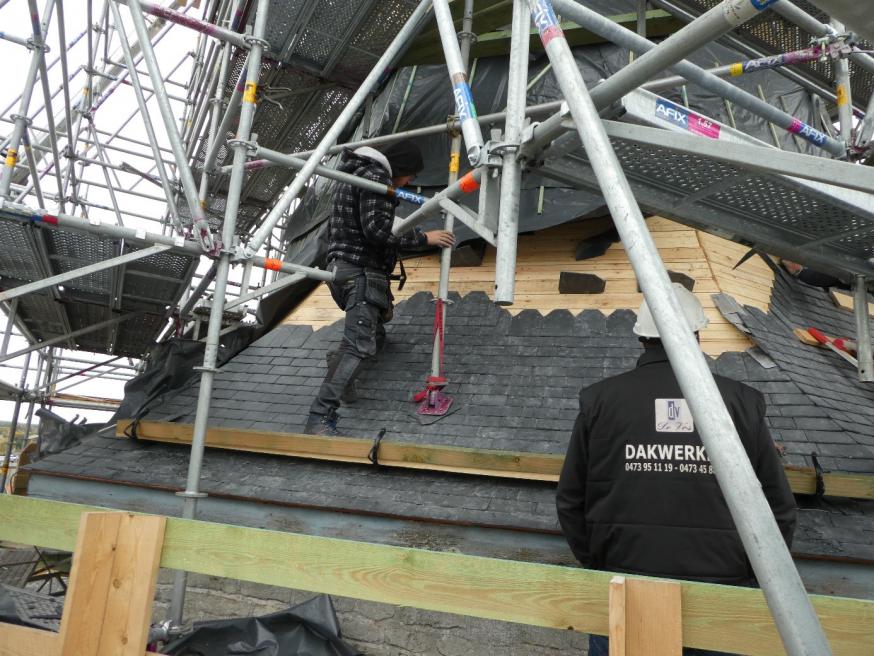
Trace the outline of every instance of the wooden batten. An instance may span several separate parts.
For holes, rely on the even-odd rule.
[[[515,304],[507,309],[514,314],[527,309],[538,310],[544,314],[557,309],[567,309],[576,314],[590,308],[608,314],[620,309],[637,310],[644,297],[638,292],[634,274],[621,243],[613,244],[602,256],[577,262],[574,254],[579,241],[609,228],[609,222],[599,219],[562,225],[519,237]],[[774,274],[760,258],[751,258],[736,270],[732,268],[748,251],[747,247],[704,233],[660,217],[651,217],[647,223],[667,269],[691,277],[695,282],[694,292],[705,308],[710,324],[701,334],[702,349],[713,357],[728,351],[744,351],[752,345],[749,338],[732,326],[717,310],[711,298],[712,294],[723,292],[735,297],[739,302],[768,310]],[[303,324],[319,328],[341,319],[343,314],[335,305],[325,285],[319,285],[282,323]],[[452,269],[449,289],[462,295],[479,290],[491,295],[494,286],[495,264],[495,248],[487,246],[481,266]],[[439,255],[432,254],[404,261],[409,278],[403,292],[394,292],[399,302],[420,291],[436,293],[439,276]],[[598,275],[605,283],[603,292],[595,294],[559,293],[562,272]],[[452,320],[450,311],[447,328],[451,332]]]
[[[419,469],[496,477],[557,482],[564,459],[563,455],[475,449],[461,447],[385,441],[380,444],[378,455],[380,466]],[[207,430],[206,447],[344,462],[368,464],[372,440],[349,437],[325,437],[245,429],[212,427]],[[826,473],[823,477],[826,496],[874,499],[874,475],[858,474]],[[137,439],[177,444],[191,444],[193,425],[167,422],[142,421],[137,424]],[[814,494],[816,490],[816,476],[813,469],[787,466],[785,470],[792,490],[798,494]],[[117,436],[124,437],[131,420],[120,420],[117,424]]]
[[[838,289],[833,288],[829,290],[829,294],[835,305],[840,308],[849,312],[854,312],[854,300],[852,294]],[[874,303],[868,302],[868,308],[869,316],[874,318]]]

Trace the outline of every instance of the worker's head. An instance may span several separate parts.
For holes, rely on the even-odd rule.
[[[687,323],[696,335],[702,329],[707,326],[708,321],[701,304],[692,292],[679,283],[672,283],[673,290],[678,300],[684,316]],[[633,328],[633,332],[640,337],[644,344],[656,342],[660,342],[660,334],[645,299],[638,312],[637,320]]]
[[[388,161],[392,171],[392,181],[395,186],[402,187],[406,185],[419,173],[423,170],[424,166],[422,154],[417,145],[411,139],[405,139],[385,146],[379,149],[385,156]]]

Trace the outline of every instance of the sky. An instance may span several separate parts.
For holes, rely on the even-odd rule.
[[[181,120],[199,34],[175,25],[154,49],[163,76],[179,65],[171,80],[179,84],[167,84],[174,113]],[[24,86],[31,58],[30,50],[6,40],[0,40],[0,56],[3,83],[0,87],[0,143],[13,131],[9,116],[18,112],[18,99]],[[147,134],[131,87],[123,84],[93,113],[96,128],[113,133],[120,128],[120,136],[147,142]],[[86,64],[88,55],[87,36],[71,47],[70,43],[83,32],[87,23],[85,3],[65,4],[65,31],[68,48],[68,75],[75,75],[67,86],[74,106],[84,85],[85,76],[80,67]],[[151,198],[118,193],[118,202],[122,209],[158,218],[164,214],[165,204],[161,188],[126,172],[116,172],[122,187],[129,188],[136,183],[134,190]],[[0,32],[23,38],[32,37],[32,32],[27,0],[0,0]],[[118,399],[122,398],[124,382],[119,380],[89,380],[80,376],[66,381],[63,385],[81,382],[67,393]],[[141,152],[144,156],[106,151],[110,162],[119,166],[123,161],[144,172],[152,168],[154,160],[148,147],[117,140],[124,148]],[[123,62],[118,34],[113,30],[108,50],[101,41],[96,50],[96,68],[101,71],[106,54],[115,62]],[[0,380],[18,386],[23,356],[0,365]],[[55,11],[49,27],[47,64],[56,61],[60,49],[57,16]],[[111,413],[58,408],[53,411],[67,418],[86,417],[91,421],[106,421]],[[147,106],[161,146],[170,147],[160,116],[156,101],[152,98]],[[111,207],[108,191],[96,187],[88,187],[88,200]],[[59,62],[49,72],[49,86],[52,92],[60,89],[63,76]],[[82,179],[105,184],[103,171],[97,166],[87,166]],[[45,104],[43,91],[38,81],[29,108],[29,116]],[[119,6],[129,41],[135,41],[135,33],[127,6]],[[159,224],[143,219],[124,217],[124,225],[155,230]],[[54,99],[52,105],[56,124],[64,118],[64,96],[60,92]],[[93,209],[90,215],[106,222],[116,223],[115,212]],[[13,402],[0,402],[0,421],[9,421],[13,411]],[[96,362],[108,359],[106,354],[70,353],[73,357]],[[41,181],[45,193],[55,193],[58,187],[51,175]],[[43,111],[34,120],[34,137],[39,135],[38,128],[48,126]],[[26,346],[24,338],[13,336],[8,350],[13,352]],[[94,2],[94,23],[100,21],[103,2]],[[33,356],[27,385],[34,386],[36,360]],[[39,204],[32,193],[21,201],[35,207]],[[47,211],[58,209],[53,200],[46,199]],[[142,86],[151,87],[151,82],[146,75],[141,75]],[[6,316],[0,316],[0,331],[6,326]],[[209,260],[203,259],[199,271],[209,267]],[[37,0],[40,13],[44,10],[45,0]],[[97,160],[95,151],[91,150],[87,156]],[[239,279],[239,266],[231,279]],[[62,137],[58,147],[63,148],[66,142]],[[136,67],[145,73],[145,63]],[[199,10],[191,9],[191,15],[199,15]],[[120,361],[127,366],[136,362]]]

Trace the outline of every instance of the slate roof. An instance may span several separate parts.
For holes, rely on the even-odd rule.
[[[625,310],[606,317],[598,311],[586,311],[576,316],[565,310],[543,316],[537,311],[523,311],[514,317],[491,302],[483,292],[454,297],[447,324],[445,366],[450,382],[447,391],[456,399],[452,413],[436,421],[417,416],[410,396],[422,388],[430,367],[433,314],[432,295],[422,292],[397,305],[394,319],[387,327],[388,336],[385,350],[360,378],[360,401],[340,409],[342,434],[374,438],[383,427],[393,439],[481,448],[563,453],[575,418],[579,388],[633,367],[641,349],[631,330],[636,315]],[[326,370],[326,353],[338,345],[343,325],[338,323],[314,332],[308,325],[280,326],[256,342],[223,367],[214,380],[212,425],[282,431],[300,431]],[[197,382],[147,417],[192,422]]]
[[[575,315],[564,309],[544,315],[530,309],[513,316],[478,292],[455,298],[447,318],[445,367],[450,381],[447,391],[456,400],[451,414],[438,420],[420,418],[409,398],[421,388],[430,366],[433,312],[432,296],[422,291],[397,306],[384,351],[360,378],[360,401],[340,409],[342,434],[374,438],[385,427],[389,439],[490,449],[563,453],[576,415],[579,388],[634,367],[642,348],[631,331],[636,314],[621,310],[606,316],[594,309]],[[767,419],[776,440],[786,445],[788,463],[810,466],[810,452],[816,452],[827,470],[874,472],[874,391],[855,380],[855,372],[832,353],[801,344],[791,332],[791,325],[820,325],[830,334],[853,335],[852,315],[835,307],[824,291],[794,281],[780,280],[774,292],[774,315],[749,308],[743,317],[760,345],[779,365],[768,370],[746,353],[725,353],[711,363],[715,372],[747,383],[766,394]],[[280,326],[258,340],[223,367],[215,378],[210,425],[292,432],[300,431],[326,368],[326,353],[338,345],[343,325],[339,322],[317,331],[302,325]],[[193,424],[198,380],[147,417]],[[810,317],[787,318],[797,303],[813,303]]]
[[[792,382],[765,386],[772,409],[768,420],[774,430],[786,444],[789,451],[797,456],[816,452],[823,467],[828,470],[874,473],[874,384],[858,382],[857,372],[851,365],[829,350],[803,344],[792,332],[793,327],[814,327],[832,336],[854,337],[856,332],[854,315],[835,306],[825,290],[807,285],[785,276],[779,276],[775,283],[770,312],[766,314],[755,308],[748,307],[742,319],[756,342],[777,364]]]
[[[581,313],[524,311],[514,316],[491,302],[483,292],[454,298],[449,310],[446,339],[446,365],[455,412],[430,423],[415,414],[410,394],[421,387],[430,365],[433,306],[430,294],[420,293],[398,304],[383,353],[361,377],[361,400],[341,409],[343,434],[372,437],[386,427],[386,440],[563,454],[575,419],[579,388],[633,367],[642,349],[631,331],[636,315],[622,310],[608,316],[589,310]],[[204,461],[203,488],[207,493],[357,512],[557,532],[552,484],[302,460],[208,449]],[[747,308],[742,318],[777,365],[766,369],[747,353],[725,353],[711,363],[715,371],[761,389],[768,401],[768,422],[776,439],[789,446],[788,462],[805,464],[810,451],[817,451],[826,470],[872,471],[870,442],[874,429],[861,418],[872,412],[871,392],[854,381],[852,373],[833,354],[798,344],[789,327],[813,317],[793,315],[795,303],[813,301],[820,307],[816,323],[832,333],[851,334],[841,322],[849,321],[820,290],[807,289],[795,280],[779,280],[774,292],[774,315]],[[258,340],[221,368],[215,379],[211,425],[298,432],[325,371],[326,353],[340,342],[340,323],[315,331],[307,326],[280,326]],[[185,482],[189,449],[168,445],[92,436],[77,447],[35,463],[33,472],[59,476],[82,476],[126,484],[181,490]],[[804,499],[795,552],[874,559],[874,502]],[[146,418],[193,423],[197,379],[165,400]],[[842,395],[853,389],[864,414],[849,397],[824,392],[815,382],[828,381]]]

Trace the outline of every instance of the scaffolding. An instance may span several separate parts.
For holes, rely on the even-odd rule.
[[[477,115],[467,74],[479,3],[441,0],[336,3],[205,0],[197,18],[193,6],[165,7],[143,0],[106,0],[97,14],[88,2],[86,29],[68,40],[63,0],[28,1],[32,32],[0,36],[31,55],[21,96],[0,115],[11,132],[0,140],[6,156],[0,177],[0,301],[7,316],[0,363],[23,356],[19,385],[2,385],[3,398],[14,401],[13,437],[22,406],[27,403],[27,440],[35,404],[62,403],[60,383],[89,376],[127,381],[154,345],[198,322],[198,307],[209,315],[183,512],[184,519],[196,519],[201,470],[220,335],[245,317],[247,304],[303,279],[330,281],[331,272],[286,261],[283,238],[295,203],[314,175],[340,180],[417,206],[394,229],[397,235],[437,216],[450,231],[457,221],[497,248],[494,302],[513,304],[520,191],[528,171],[603,195],[654,318],[785,646],[791,656],[831,652],[699,347],[685,322],[639,208],[663,209],[692,226],[854,280],[860,380],[874,381],[866,297],[874,269],[874,169],[860,165],[874,156],[874,59],[849,26],[783,0],[674,0],[653,2],[689,24],[657,44],[645,38],[647,2],[639,3],[636,33],[571,0],[516,0],[512,3],[507,108],[501,114]],[[430,21],[435,21],[455,103],[455,116],[446,123],[375,137],[357,130],[386,76]],[[345,148],[446,132],[452,134],[447,187],[430,198],[335,171],[326,158]],[[660,97],[658,90],[692,83],[765,120],[778,143],[781,130],[810,145],[813,155],[788,152]],[[777,68],[836,111],[815,127],[723,79]],[[584,83],[557,15],[635,53],[628,65],[588,90]],[[526,107],[531,24],[541,41],[564,100]],[[684,59],[719,38],[748,55],[748,60],[706,70]],[[170,65],[158,59],[159,46],[171,29],[198,34],[195,49]],[[128,87],[137,108],[104,130],[100,109]],[[442,252],[437,308],[446,318],[451,252]],[[175,581],[170,620],[180,625],[187,580],[182,572]],[[71,72],[67,53],[87,47],[83,65]],[[60,48],[51,62],[46,39],[55,25]],[[479,192],[478,212],[463,206],[460,199]],[[440,377],[439,345],[435,339],[431,376]],[[76,350],[108,355],[107,360],[77,359]],[[147,138],[124,134],[137,118]],[[4,484],[14,440],[10,438],[3,461]],[[146,201],[160,209],[143,213],[131,206]],[[60,82],[53,92],[50,72],[59,65]],[[12,335],[28,345],[9,353]],[[69,93],[75,80],[84,86],[77,97]],[[262,270],[260,286],[252,284],[253,269]],[[189,69],[189,80],[179,83],[177,71]],[[33,110],[38,85],[44,105]],[[461,176],[462,152],[470,168]],[[668,69],[674,77],[654,79]]]

